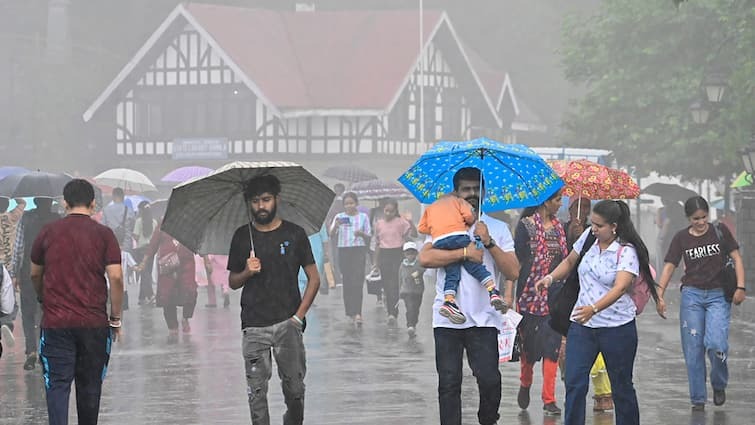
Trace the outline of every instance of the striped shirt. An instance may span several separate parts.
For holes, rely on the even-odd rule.
[[[336,215],[331,226],[331,231],[336,228],[338,231],[336,238],[337,242],[337,247],[353,247],[366,246],[367,242],[364,238],[355,236],[355,231],[361,231],[369,235],[371,234],[371,228],[367,214],[360,212],[353,216],[347,214],[343,212]]]

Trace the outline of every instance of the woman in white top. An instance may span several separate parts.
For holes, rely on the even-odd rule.
[[[548,287],[552,282],[566,278],[578,262],[580,253],[591,231],[595,238],[594,244],[585,254],[578,268],[580,291],[571,316],[572,322],[567,335],[566,354],[566,395],[564,425],[581,425],[585,423],[585,399],[588,392],[590,370],[599,352],[603,353],[613,392],[617,425],[634,425],[640,423],[638,403],[632,381],[633,367],[637,348],[636,307],[627,291],[631,286],[634,278],[642,273],[648,284],[653,298],[657,301],[656,286],[650,271],[648,251],[631,221],[629,208],[626,202],[606,200],[597,203],[593,209],[591,228],[585,231],[577,241],[568,257],[552,272],[536,283],[537,287]]]

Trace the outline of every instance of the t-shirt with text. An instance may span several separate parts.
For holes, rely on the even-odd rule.
[[[105,278],[106,266],[110,265],[121,264],[121,252],[116,238],[111,229],[94,221],[88,215],[73,214],[44,226],[32,245],[31,260],[34,264],[44,266],[41,328],[88,328],[108,326],[107,301],[107,286]]]
[[[262,232],[252,227],[254,241],[255,255],[261,261],[261,271],[244,283],[241,300],[241,315],[242,329],[248,327],[263,327],[272,325],[288,319],[296,313],[301,301],[301,296],[298,285],[298,274],[300,267],[304,267],[315,263],[308,237],[300,226],[284,220],[277,229],[267,232]],[[251,245],[248,224],[235,230],[229,251],[228,270],[235,273],[240,273],[246,268],[246,261],[250,256]]]
[[[664,261],[678,266],[681,259],[684,258],[685,270],[682,280],[682,284],[704,289],[722,288],[722,283],[720,273],[724,266],[724,256],[729,253],[739,248],[738,244],[727,227],[710,224],[706,233],[700,236],[694,236],[689,233],[689,227],[681,230],[673,237]],[[720,227],[722,242],[720,242],[713,225]]]

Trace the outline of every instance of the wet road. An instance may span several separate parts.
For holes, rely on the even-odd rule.
[[[160,309],[133,305],[124,315],[124,339],[114,346],[107,378],[104,386],[100,418],[100,424],[249,424],[241,346],[238,293],[233,293],[232,309],[204,309],[204,291],[200,291],[200,298],[190,334],[183,334],[175,341],[169,339]],[[355,330],[344,316],[340,291],[333,291],[328,295],[319,295],[311,312],[305,338],[308,353],[308,364],[305,423],[313,425],[355,424],[386,425],[438,424],[438,416],[434,351],[430,321],[431,290],[426,291],[417,339],[410,340],[403,327],[403,317],[395,330],[387,328],[384,309],[375,305],[375,297],[365,296],[365,324],[362,330]],[[650,309],[639,318],[640,346],[635,369],[635,378],[643,424],[742,425],[755,423],[752,406],[755,399],[755,302],[751,300],[733,310],[730,343],[730,382],[725,407],[714,407],[710,401],[704,414],[690,413],[686,375],[679,342],[678,317],[678,291],[669,291],[669,320],[663,321]],[[6,352],[0,362],[0,424],[45,424],[46,412],[40,369],[29,372],[23,370],[23,341],[19,319],[16,324],[17,345]],[[529,412],[523,414],[516,405],[519,364],[501,365],[503,377],[502,424],[538,425],[561,424],[561,417],[543,417],[537,395],[541,382],[537,367]],[[465,368],[463,394],[464,424],[476,424],[477,393],[471,370]],[[277,424],[284,410],[277,373],[273,373],[269,394],[271,416]],[[593,414],[588,410],[588,424],[607,425],[614,423],[612,414]],[[560,381],[557,386],[558,405],[563,407],[564,388]],[[76,423],[72,394],[71,423]]]

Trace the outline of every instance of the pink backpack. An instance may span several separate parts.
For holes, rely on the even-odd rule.
[[[634,279],[632,285],[628,291],[628,292],[636,307],[636,316],[642,313],[651,296],[648,282],[646,280],[644,275],[640,272]],[[651,275],[655,280],[656,276],[656,272],[652,265],[649,265]],[[621,245],[617,254],[617,263],[618,263],[621,253],[625,245]]]

